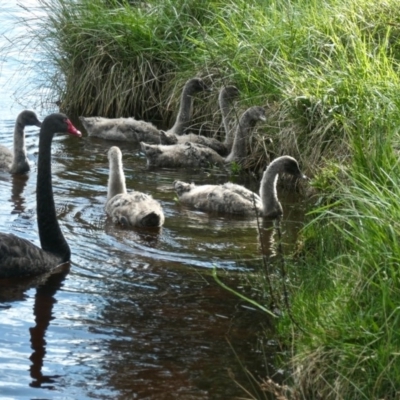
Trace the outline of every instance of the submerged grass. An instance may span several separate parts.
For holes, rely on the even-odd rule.
[[[53,67],[48,76],[48,81],[67,112],[80,115],[133,116],[170,125],[175,117],[181,88],[188,77],[201,76],[218,88],[226,84],[235,84],[241,90],[241,100],[236,109],[238,115],[250,105],[265,105],[268,110],[268,121],[251,139],[252,154],[249,159],[249,167],[263,167],[268,159],[265,142],[267,136],[273,139],[273,148],[267,148],[271,156],[289,154],[299,159],[305,172],[313,176],[319,195],[302,236],[302,246],[287,266],[291,296],[290,301],[292,318],[282,318],[279,328],[293,352],[291,356],[291,389],[284,395],[296,399],[395,399],[400,390],[399,333],[400,267],[400,170],[398,160],[400,115],[399,111],[400,9],[396,0],[310,0],[306,1],[240,0],[150,0],[146,2],[91,0],[38,0],[48,14],[31,33]],[[194,124],[205,125],[211,132],[217,131],[220,122],[216,91],[211,97],[196,99]]]

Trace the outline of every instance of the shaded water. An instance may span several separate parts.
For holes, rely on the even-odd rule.
[[[86,399],[90,398],[175,399],[230,399],[243,394],[230,377],[230,371],[246,388],[250,386],[244,375],[240,361],[258,377],[274,371],[265,363],[259,347],[258,330],[268,322],[265,315],[250,308],[239,299],[217,285],[209,274],[214,266],[232,273],[223,281],[234,288],[241,284],[238,275],[249,273],[259,265],[262,253],[255,219],[212,216],[188,209],[176,203],[171,183],[176,179],[206,183],[221,183],[229,178],[220,172],[159,170],[146,170],[144,157],[136,146],[121,144],[128,187],[150,193],[162,203],[166,218],[165,226],[158,232],[143,230],[127,230],[109,223],[104,213],[108,172],[107,150],[113,143],[85,137],[81,139],[57,136],[53,143],[53,184],[58,218],[72,251],[71,268],[53,275],[17,283],[0,283],[0,399]],[[27,128],[26,132],[27,148],[32,170],[26,177],[19,177],[0,173],[0,231],[14,233],[39,245],[37,230],[35,195],[38,128]],[[2,92],[6,94],[0,102],[0,143],[12,147],[12,134],[15,117],[23,107],[33,108],[28,101],[21,106],[13,102],[12,65],[5,63],[1,71]],[[281,193],[285,216],[282,225],[286,249],[293,244],[304,213],[293,194]],[[262,241],[266,254],[273,246],[274,236],[267,231]],[[243,178],[237,181],[257,191],[258,181]],[[37,110],[41,118],[53,110]]]

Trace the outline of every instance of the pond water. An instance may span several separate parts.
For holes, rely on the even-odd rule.
[[[267,223],[261,244],[254,219],[210,215],[185,208],[176,202],[171,183],[176,179],[206,183],[222,183],[230,178],[222,172],[147,169],[144,157],[137,146],[120,143],[128,187],[150,193],[162,203],[166,218],[165,226],[158,231],[123,229],[110,223],[104,213],[108,173],[107,149],[115,143],[89,138],[85,133],[82,139],[63,136],[56,137],[53,143],[53,183],[58,219],[73,253],[70,268],[52,275],[15,283],[0,283],[0,399],[113,399],[118,398],[147,399],[232,399],[246,396],[231,376],[251,391],[252,386],[244,372],[245,366],[258,378],[274,372],[267,346],[262,349],[260,330],[269,326],[267,317],[218,285],[210,275],[214,267],[224,273],[220,278],[227,284],[251,297],[252,291],[241,289],[242,277],[259,267],[262,255],[274,250],[274,234]],[[14,233],[39,245],[35,201],[38,128],[27,128],[25,137],[32,171],[23,177],[0,173],[0,231]],[[1,54],[0,143],[11,148],[15,118],[21,110],[39,103],[34,94],[17,102],[12,95],[25,78],[18,61],[20,53]],[[303,208],[295,194],[280,192],[285,214],[282,223],[285,248],[292,246],[303,217]],[[11,2],[0,3],[0,26],[8,32],[13,26],[6,26],[11,14],[26,12]],[[235,180],[257,191],[259,182],[249,177],[242,177]],[[40,118],[56,110],[48,107],[36,110]]]

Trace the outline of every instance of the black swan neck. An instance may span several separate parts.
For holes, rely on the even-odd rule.
[[[37,202],[37,217],[40,241],[43,250],[60,257],[60,263],[70,260],[70,249],[61,231],[57,218],[54,201],[52,184],[51,161],[51,145],[54,134],[48,130],[44,124],[41,130],[39,142],[38,171],[36,192]]]

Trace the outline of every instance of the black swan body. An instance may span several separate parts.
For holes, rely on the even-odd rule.
[[[203,211],[224,213],[242,215],[253,215],[257,212],[259,216],[274,218],[279,217],[283,213],[281,204],[278,199],[276,187],[279,173],[287,173],[303,179],[306,178],[301,172],[297,161],[293,158],[289,156],[281,156],[272,161],[266,169],[263,175],[260,185],[260,195],[254,193],[243,186],[231,183],[227,183],[220,185],[202,185],[198,186],[180,181],[175,181],[173,185],[181,203]]]
[[[97,137],[108,140],[136,142],[137,143],[142,141],[159,144],[160,142],[160,130],[151,123],[133,118],[115,118],[93,117],[85,117],[81,116],[80,119],[89,136]],[[210,90],[201,78],[192,78],[186,82],[182,91],[179,111],[174,125],[167,132],[173,134],[179,135],[184,133],[184,131],[190,124],[192,114],[193,100],[193,95],[200,92]]]
[[[239,163],[247,156],[247,142],[250,132],[255,126],[258,121],[265,121],[266,119],[264,107],[254,106],[246,110],[242,115],[237,126],[232,149],[228,156],[224,158],[211,148],[204,145],[190,142],[180,143],[173,145],[155,145],[141,142],[141,148],[146,156],[148,167],[166,167],[170,168],[185,167],[193,168],[200,167],[207,167],[211,165],[217,165],[222,166],[228,163],[236,162]]]
[[[12,234],[0,233],[0,278],[28,277],[45,273],[70,260],[70,248],[63,235],[57,220],[52,187],[51,166],[51,145],[53,137],[56,133],[68,133],[75,136],[80,137],[81,133],[74,127],[66,115],[55,112],[45,118],[40,129],[39,142],[38,169],[36,193],[38,226],[41,249],[26,239],[20,238]]]
[[[113,221],[127,227],[159,227],[163,225],[165,219],[162,208],[159,202],[152,198],[152,196],[136,191],[127,192],[125,182],[125,178],[122,161],[122,154],[120,150],[116,145],[109,149],[108,154],[110,168],[108,186],[108,193],[106,207],[106,211]]]
[[[34,112],[29,110],[24,110],[17,117],[14,130],[13,147],[13,152],[6,147],[0,145],[0,171],[7,171],[13,174],[22,174],[28,172],[30,168],[26,152],[25,143],[25,135],[24,130],[26,126],[35,126],[40,127],[41,123]]]

